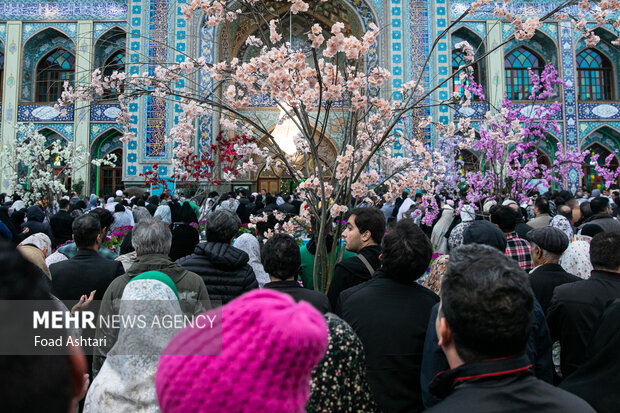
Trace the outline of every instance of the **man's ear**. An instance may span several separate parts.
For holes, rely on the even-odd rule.
[[[365,232],[361,234],[361,238],[363,242],[366,242],[370,240],[372,236],[371,232],[368,230],[365,231]]]
[[[446,347],[450,345],[453,341],[450,328],[448,323],[445,317],[439,317],[439,324],[437,333],[438,337],[438,345],[441,347]]]

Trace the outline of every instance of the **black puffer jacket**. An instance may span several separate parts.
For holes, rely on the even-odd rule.
[[[189,271],[196,273],[203,279],[212,303],[217,306],[218,301],[225,304],[248,291],[258,288],[258,284],[254,272],[248,263],[249,259],[247,253],[228,244],[211,242],[198,244],[193,254],[177,260],[179,264]]]

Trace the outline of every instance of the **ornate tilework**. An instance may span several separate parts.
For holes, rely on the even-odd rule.
[[[596,103],[578,103],[579,119],[585,120],[590,119],[602,119],[619,118],[618,114],[620,113],[620,104],[615,102],[598,102]]]
[[[575,82],[576,84],[574,52],[572,32],[574,31],[571,22],[564,21],[560,23],[560,48],[563,71],[561,75],[566,85],[564,89],[564,108],[566,115],[566,120],[565,141],[567,148],[574,150],[579,147],[577,128],[577,110],[575,92]],[[569,187],[571,191],[576,191],[579,182],[575,179],[577,174],[569,171],[570,180]]]
[[[6,44],[6,24],[2,23],[1,25],[0,23],[0,39],[4,45],[5,42]]]
[[[115,121],[119,113],[121,112],[119,104],[92,104],[90,107],[90,118],[91,122],[106,122]]]
[[[144,31],[148,20],[145,17],[149,11],[148,3],[141,0],[130,0],[129,2],[127,19],[129,28],[127,47],[127,70],[129,75],[136,74],[141,74],[146,70],[142,56],[146,55],[148,43],[145,38],[149,35]],[[131,180],[140,179],[137,175],[137,164],[139,148],[144,140],[144,124],[146,97],[142,97],[133,102],[128,104],[128,112],[130,116],[130,126],[129,131],[135,134],[136,140],[130,142],[124,145],[123,153],[125,158],[124,160],[123,179],[127,179]]]
[[[470,106],[465,108],[459,108],[458,110],[454,110],[453,113],[454,121],[462,118],[469,118],[474,119],[481,120],[489,109],[489,104],[485,102],[472,102]]]
[[[91,144],[102,132],[113,129],[120,131],[119,125],[115,123],[91,123],[90,128],[90,136],[89,136]]]
[[[44,2],[40,0],[20,0],[19,2],[13,1],[6,1],[0,4],[0,15],[3,19],[10,20],[70,20],[70,21],[91,19],[102,20],[118,20],[125,19],[127,14],[127,2],[123,0],[110,0],[105,2],[88,0],[84,1],[80,0],[64,0],[56,2]]]
[[[606,134],[599,133],[595,130],[583,139],[581,145],[581,149],[583,150],[587,148],[594,143],[598,143],[604,146],[609,149],[613,150],[617,150],[620,145],[620,143],[618,140],[606,135]],[[603,126],[610,126],[606,124],[604,125],[598,125],[597,130]],[[614,131],[620,136],[620,132],[617,130]]]
[[[33,101],[35,92],[33,88],[36,75],[36,65],[40,59],[55,48],[61,47],[75,54],[75,43],[71,40],[58,32],[50,30],[45,33],[55,33],[53,38],[46,37],[44,33],[39,32],[27,41],[24,46],[22,65],[22,80],[21,99],[25,101]],[[48,25],[45,28],[54,29]]]
[[[429,20],[431,16],[428,11],[429,5],[427,0],[409,0],[409,12],[408,19],[409,31],[409,63],[411,80],[416,80],[422,75],[422,83],[425,88],[429,88],[430,82],[429,73],[434,73],[434,68],[435,62],[431,59],[424,73],[422,73],[424,63],[429,52]],[[419,137],[426,138],[429,145],[431,144],[432,135],[425,130],[421,130],[417,127],[417,123],[408,119],[412,135]],[[443,12],[446,17],[437,17],[437,30],[441,30],[445,29],[447,23],[446,0],[435,0],[436,6],[443,8]],[[429,108],[424,113],[417,113],[413,116],[421,117],[431,114]],[[441,76],[434,80],[441,83]],[[444,41],[447,49],[447,40],[443,38],[442,43]],[[400,147],[393,148],[399,152]],[[442,27],[438,27],[441,23]],[[439,56],[437,60],[439,63]]]
[[[24,43],[31,37],[35,34],[42,30],[51,26],[50,23],[24,23],[22,27],[22,42]],[[74,41],[76,41],[77,33],[77,23],[54,23],[53,28],[63,33],[67,36]]]
[[[158,160],[165,159],[167,154],[166,135],[166,104],[165,99],[147,96],[147,110],[144,146],[144,157],[150,160]],[[166,40],[168,36],[168,0],[151,0],[150,5],[150,14],[149,37],[150,41],[149,50],[149,56],[152,70],[156,64],[163,64],[167,62],[168,52]]]
[[[465,21],[458,24],[454,26],[453,31],[457,30],[461,27],[466,27],[471,30],[475,33],[478,34],[483,40],[486,36],[486,24],[483,22],[469,22]]]
[[[127,30],[127,21],[121,21],[119,22],[100,22],[94,23],[93,32],[93,41],[96,42],[99,38],[102,35],[114,27],[119,27],[123,29],[123,30]]]
[[[17,118],[18,122],[38,122],[61,121],[73,121],[73,106],[67,106],[67,114],[65,117],[61,117],[59,111],[55,109],[53,105],[29,104],[18,105],[18,116]]]
[[[589,137],[591,133],[602,127],[607,126],[620,132],[620,121],[616,121],[600,122],[580,122],[579,129],[580,143],[580,147],[584,148],[592,143],[592,141],[588,141],[588,137]],[[609,146],[609,147],[620,150],[620,141],[614,145]]]

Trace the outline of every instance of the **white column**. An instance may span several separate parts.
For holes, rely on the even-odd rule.
[[[78,21],[76,53],[76,72],[75,74],[76,84],[88,85],[90,83],[93,60],[93,21]],[[74,148],[76,149],[81,147],[90,152],[90,108],[88,102],[80,101],[75,102],[74,127]],[[90,181],[90,158],[87,164],[73,173],[73,183],[77,182],[81,179],[85,182],[84,190],[86,194],[91,192],[89,187]]]
[[[1,147],[3,150],[6,144],[14,148],[16,140],[17,112],[19,97],[19,92],[18,87],[19,83],[22,58],[21,52],[22,26],[22,21],[9,21],[6,25],[6,35],[3,84],[1,128]],[[8,182],[5,182],[5,178],[3,175],[0,180],[2,192],[8,189]]]

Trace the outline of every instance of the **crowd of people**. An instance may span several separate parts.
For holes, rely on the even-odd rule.
[[[74,347],[68,356],[0,356],[0,388],[3,392],[3,411],[89,412],[417,412],[476,412],[525,411],[616,412],[620,407],[615,371],[620,367],[620,246],[620,190],[530,193],[526,204],[496,196],[476,205],[467,203],[458,193],[436,196],[439,213],[431,226],[421,219],[430,212],[421,192],[406,192],[390,203],[377,196],[352,201],[353,208],[333,221],[333,229],[343,231],[326,236],[327,249],[340,255],[325,293],[315,290],[314,265],[318,245],[311,226],[304,239],[276,230],[278,222],[300,214],[305,205],[298,194],[251,193],[244,189],[234,192],[189,197],[134,195],[118,190],[113,197],[81,199],[75,193],[56,202],[27,205],[17,196],[0,195],[0,300],[50,300],[68,312],[82,312],[96,302],[98,315],[161,315],[212,316],[218,328],[204,329],[193,325],[153,330],[146,334],[118,326],[97,326],[95,337],[106,341],[91,354]],[[123,242],[111,249],[103,245],[120,230]]]

